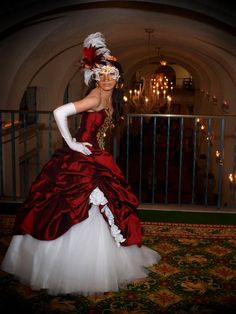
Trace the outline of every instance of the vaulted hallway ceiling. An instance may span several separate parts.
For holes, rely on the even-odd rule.
[[[108,47],[121,63],[125,71],[125,75],[127,82],[139,67],[149,62],[155,62],[157,58],[157,47],[161,47],[161,51],[169,62],[181,65],[190,72],[194,79],[196,88],[218,98],[221,102],[225,99],[235,105],[231,112],[236,113],[236,98],[234,91],[236,87],[236,13],[234,4],[225,6],[225,1],[138,1],[68,1],[21,1],[13,6],[6,3],[2,5],[0,24],[1,40],[0,62],[2,81],[0,89],[2,97],[1,107],[17,108],[23,93],[27,86],[35,84],[46,89],[44,96],[49,94],[47,101],[54,104],[61,103],[66,85],[78,74],[78,69],[74,64],[80,59],[83,40],[88,34],[99,31],[105,35]],[[148,28],[153,29],[151,36],[151,50],[147,50],[147,34],[144,30]],[[45,109],[43,104],[40,109]]]

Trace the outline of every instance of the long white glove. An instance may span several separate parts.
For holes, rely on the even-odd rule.
[[[76,109],[73,103],[70,103],[66,104],[56,108],[53,112],[53,114],[59,130],[62,136],[70,148],[75,151],[80,152],[86,155],[91,155],[91,151],[85,146],[93,146],[89,143],[85,142],[77,142],[75,138],[72,138],[68,125],[68,120],[67,118],[68,116],[76,114]]]

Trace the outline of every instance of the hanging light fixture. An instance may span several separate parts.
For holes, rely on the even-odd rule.
[[[170,94],[173,90],[173,83],[168,81],[168,77],[163,73],[140,75],[139,70],[137,75],[136,73],[136,78],[133,82],[132,87],[129,91],[129,97],[126,96],[126,100],[135,110],[137,112],[143,113],[160,112],[160,107],[167,106],[168,113],[170,110],[172,98]],[[151,28],[146,28],[145,31],[147,35],[147,53],[149,61],[148,63],[151,64],[151,35],[155,30]],[[158,58],[158,62],[162,66],[166,66],[167,62],[164,57],[160,53],[160,46],[157,49]]]
[[[167,61],[164,57],[163,54],[160,53],[161,48],[159,47],[155,48],[157,49],[157,55],[159,63],[163,66],[166,66],[167,65]]]

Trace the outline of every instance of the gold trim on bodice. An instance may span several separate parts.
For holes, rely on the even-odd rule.
[[[108,128],[112,126],[112,118],[109,110],[105,108],[106,116],[103,123],[99,129],[97,133],[97,141],[100,148],[100,149],[104,150],[106,142],[105,144],[106,133],[108,129]]]

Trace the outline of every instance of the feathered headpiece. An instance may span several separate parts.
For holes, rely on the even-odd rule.
[[[93,69],[97,68],[102,61],[109,61],[111,60],[116,61],[116,58],[112,56],[110,51],[106,46],[106,44],[105,39],[103,34],[99,32],[91,34],[85,38],[83,45],[82,56],[81,67],[85,68],[84,69],[84,80],[86,85],[88,85],[89,81],[94,73]]]

